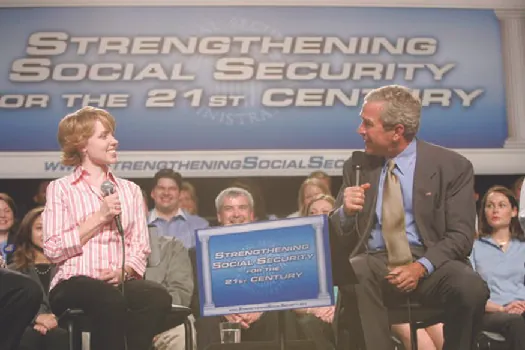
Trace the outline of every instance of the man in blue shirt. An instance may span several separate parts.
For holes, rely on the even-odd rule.
[[[419,126],[421,103],[408,88],[400,86],[386,86],[370,92],[365,98],[361,113],[362,122],[357,130],[365,142],[365,153],[358,159],[350,158],[345,164],[343,172],[343,184],[339,193],[335,210],[330,216],[337,243],[332,245],[336,258],[334,279],[339,288],[345,308],[359,311],[347,316],[360,318],[348,324],[361,324],[362,338],[366,350],[392,349],[388,311],[383,300],[385,294],[409,295],[425,304],[441,307],[445,312],[444,326],[445,350],[472,349],[481,325],[481,321],[488,295],[488,289],[482,280],[467,264],[474,239],[475,206],[472,164],[464,157],[450,150],[418,140],[416,136]],[[386,183],[387,175],[389,180],[388,193]],[[383,201],[386,193],[389,201]],[[387,174],[387,165],[392,171]]]
[[[182,185],[182,178],[180,174],[170,169],[161,169],[154,175],[154,186],[151,192],[151,196],[155,205],[148,218],[148,224],[155,225],[158,229],[159,235],[175,237],[182,242],[184,246],[188,249],[195,246],[195,230],[205,228],[210,225],[205,219],[198,216],[189,214],[184,210],[180,208],[179,198]]]

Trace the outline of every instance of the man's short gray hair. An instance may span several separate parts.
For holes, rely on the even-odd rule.
[[[248,200],[250,206],[253,211],[254,206],[254,202],[253,197],[250,192],[242,188],[236,187],[229,187],[219,193],[215,200],[216,211],[219,212],[222,208],[225,198],[230,197],[235,198],[241,196],[245,196]]]
[[[388,130],[399,124],[403,125],[405,129],[404,137],[408,140],[412,140],[415,136],[419,128],[421,112],[421,103],[418,97],[415,96],[409,88],[398,85],[388,85],[370,91],[364,98],[364,102],[384,102],[385,107],[381,114],[381,118],[384,128]]]

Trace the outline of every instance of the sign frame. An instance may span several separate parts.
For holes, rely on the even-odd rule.
[[[291,218],[246,224],[216,227],[196,230],[196,247],[200,310],[202,316],[212,316],[236,313],[244,313],[328,306],[333,305],[334,297],[328,227],[328,219],[326,215],[318,215],[298,218]],[[243,256],[249,258],[235,262],[256,262],[263,261],[264,266],[274,266],[264,271],[277,269],[281,271],[298,271],[294,277],[288,272],[289,280],[273,280],[257,283],[265,279],[264,275],[252,275],[247,271],[260,270],[255,263],[243,272],[247,278],[244,286],[223,284],[218,274],[222,268],[218,267],[218,256]],[[239,241],[240,233],[247,243],[240,250],[229,252],[218,250],[217,246],[232,246],[232,242]],[[277,288],[284,292],[286,283],[290,288],[293,282],[294,293],[290,293],[293,299],[279,300],[282,292],[271,292]],[[239,300],[246,300],[246,294],[254,286],[258,288],[258,294],[251,298],[252,302],[248,304],[239,303]],[[316,288],[316,297],[304,299],[294,295],[300,295],[297,290],[312,290]],[[296,243],[290,246],[290,236],[285,235],[292,230],[296,236],[305,235]],[[281,263],[267,263],[267,261],[282,261],[294,255],[298,260]],[[227,298],[222,297],[221,305],[215,305],[219,295],[228,294]],[[241,269],[237,267],[232,274],[239,274]],[[266,299],[259,302],[253,302],[254,298]],[[313,242],[312,246],[306,247],[305,242]],[[307,277],[313,274],[317,277],[313,279]],[[297,285],[303,285],[304,288],[297,289]],[[299,262],[299,257],[306,259]],[[235,277],[239,282],[242,278]],[[226,288],[231,289],[225,293]]]

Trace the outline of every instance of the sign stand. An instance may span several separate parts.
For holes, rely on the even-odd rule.
[[[285,311],[280,310],[282,311],[277,311],[278,313],[278,323],[277,327],[279,336],[279,344],[280,350],[287,350],[286,345],[286,328]]]

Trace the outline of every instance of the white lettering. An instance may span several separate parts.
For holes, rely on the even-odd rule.
[[[26,53],[30,55],[39,55],[54,56],[62,54],[66,51],[67,45],[68,34],[63,32],[38,32],[31,35],[28,40],[28,45],[26,49]]]
[[[19,95],[11,94],[7,94],[5,95],[0,95],[0,108],[8,109],[25,108],[32,108],[34,107],[47,108],[50,99],[48,95],[40,94]]]
[[[50,74],[50,69],[48,68],[51,64],[51,60],[46,58],[22,58],[14,61],[12,65],[11,72],[9,76],[10,81],[17,82],[40,82],[45,80],[49,78]]]
[[[461,89],[454,89],[453,91],[455,92],[462,101],[462,106],[465,107],[470,107],[473,100],[477,98],[481,95],[482,95],[484,91],[482,89],[478,89],[471,92],[472,93],[467,93],[467,92]]]
[[[433,73],[434,79],[434,80],[438,81],[442,80],[442,79],[444,75],[455,67],[455,64],[451,63],[449,63],[444,66],[440,68],[440,67],[434,64],[426,64],[427,68]]]

